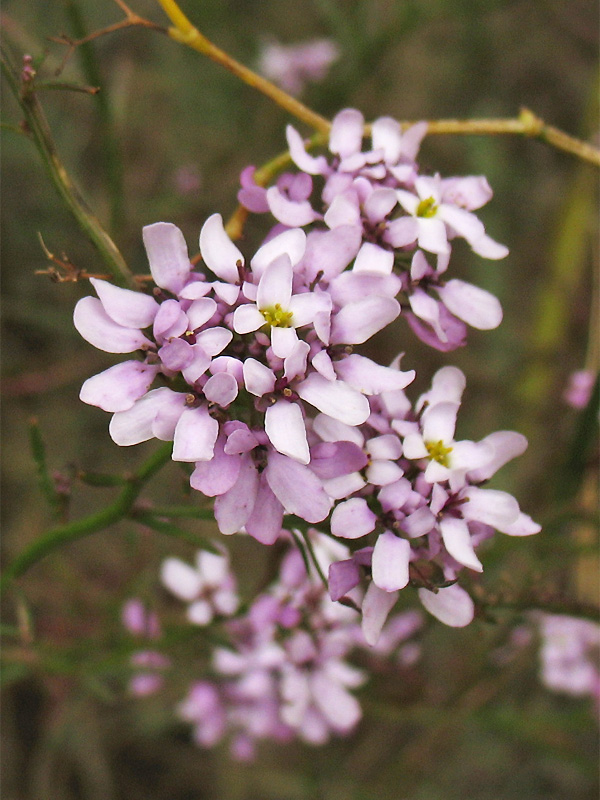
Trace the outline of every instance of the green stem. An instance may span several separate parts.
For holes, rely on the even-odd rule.
[[[97,249],[118,285],[136,288],[134,278],[117,247],[87,206],[59,158],[53,141],[51,132],[41,106],[33,90],[29,89],[22,91],[17,75],[3,52],[1,62],[3,71],[10,88],[24,115],[28,130],[38,150],[45,168],[54,186],[72,214],[83,232]]]
[[[31,567],[63,544],[68,544],[107,527],[126,517],[146,482],[168,462],[171,456],[172,445],[170,442],[165,444],[154,453],[133,476],[128,479],[127,484],[113,503],[99,511],[77,520],[52,528],[29,545],[5,570],[0,581],[0,591],[17,578],[21,577]]]

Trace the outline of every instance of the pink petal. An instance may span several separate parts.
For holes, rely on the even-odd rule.
[[[255,505],[259,482],[259,476],[251,458],[248,454],[242,460],[238,479],[230,490],[216,498],[214,505],[214,514],[220,530],[224,535],[231,535],[241,530],[248,519]]]
[[[364,123],[364,119],[361,113],[354,109],[345,109],[337,114],[332,123],[329,140],[329,148],[331,152],[339,155],[343,159],[360,151],[362,147],[362,143]]]
[[[257,278],[261,277],[264,271],[275,259],[284,254],[288,256],[293,266],[297,264],[304,254],[306,242],[306,234],[299,228],[292,228],[274,237],[260,247],[254,256],[251,261],[252,272]]]
[[[172,223],[159,222],[143,228],[143,239],[147,254],[152,276],[157,285],[176,294],[181,290],[189,278],[191,267],[187,246],[182,232]]]
[[[269,454],[268,465],[265,471],[266,477],[272,491],[284,507],[287,513],[295,514],[312,523],[320,522],[328,516],[332,502],[323,489],[320,481],[308,467],[277,452]]]
[[[316,671],[309,679],[314,700],[318,708],[335,731],[346,734],[357,724],[362,715],[361,707],[356,698],[337,682],[331,679],[321,671]]]
[[[273,371],[263,364],[255,359],[251,358],[247,358],[243,363],[243,373],[244,381],[247,391],[256,396],[260,397],[273,391],[276,379]]]
[[[214,447],[219,431],[218,421],[211,417],[205,405],[197,408],[189,408],[184,410],[175,429],[173,452],[172,456],[173,460],[186,462],[205,461],[212,459],[214,452]]]
[[[306,428],[300,405],[280,399],[267,408],[265,415],[265,431],[271,442],[277,451],[304,464],[309,464],[310,456],[306,435]]]
[[[476,487],[469,487],[465,494],[467,501],[461,507],[464,518],[480,521],[502,531],[504,527],[513,523],[517,520],[520,512],[519,506],[515,498],[506,492],[490,489],[483,489]]]
[[[388,275],[392,273],[394,262],[394,252],[369,242],[364,242],[357,255],[353,268],[353,272],[373,272]]]
[[[451,587],[441,588],[435,593],[423,588],[418,590],[419,598],[426,610],[446,625],[453,627],[465,627],[471,622],[474,616],[474,604],[468,593],[455,583]]]
[[[367,504],[365,498],[352,498],[336,505],[332,514],[330,526],[332,534],[341,538],[354,539],[367,535],[375,529],[377,522],[377,517]]]
[[[204,260],[209,269],[218,277],[226,282],[234,284],[239,281],[238,263],[243,267],[244,259],[242,254],[230,239],[224,229],[221,214],[213,214],[203,225],[200,235],[200,249]]]
[[[150,296],[142,293],[121,288],[103,280],[90,278],[90,282],[96,291],[108,316],[120,325],[131,328],[145,328],[151,325],[159,308],[159,304]]]
[[[400,312],[400,305],[396,300],[390,297],[368,297],[363,300],[350,303],[342,308],[334,318],[332,325],[331,338],[333,343],[356,344],[363,343],[396,319]]]
[[[397,601],[398,596],[398,592],[388,592],[381,589],[373,582],[371,582],[364,597],[362,605],[362,631],[367,643],[372,646],[376,644],[378,640],[384,624],[390,611]]]
[[[196,344],[202,347],[203,351],[210,356],[216,356],[231,342],[233,335],[231,331],[222,327],[212,327],[195,335]]]
[[[216,302],[211,298],[204,297],[193,301],[186,312],[188,319],[190,330],[195,330],[201,327],[213,317],[217,308]]]
[[[79,397],[84,402],[101,408],[106,411],[113,412],[125,411],[133,406],[135,402],[147,392],[159,369],[159,366],[153,366],[137,361],[127,361],[113,366],[101,373],[92,377],[85,381],[81,389]]]
[[[288,255],[284,253],[267,266],[260,279],[257,295],[257,305],[260,311],[273,307],[278,303],[284,311],[288,309],[292,292],[292,265]]]
[[[332,382],[318,374],[314,373],[295,387],[298,394],[303,400],[329,416],[351,426],[363,424],[369,416],[370,410],[367,398],[349,387],[342,381],[337,380]]]
[[[309,224],[319,217],[312,207],[308,200],[297,202],[289,199],[281,192],[277,186],[273,186],[267,189],[267,201],[271,212],[275,218],[288,227],[301,227]]]
[[[129,353],[139,349],[146,349],[154,347],[153,343],[142,334],[140,330],[123,326],[112,320],[106,313],[100,300],[90,296],[79,300],[74,309],[74,323],[75,327],[84,339],[97,348],[106,352],[117,353]]]
[[[483,567],[476,555],[471,541],[471,537],[468,526],[465,520],[452,517],[444,517],[439,524],[440,529],[446,550],[457,561],[461,564],[475,571],[479,572],[483,572]]]
[[[281,531],[283,516],[283,506],[273,493],[266,480],[260,480],[254,508],[245,525],[248,534],[263,544],[270,545],[276,541]]]
[[[160,573],[161,581],[166,588],[173,594],[181,600],[189,602],[195,599],[198,595],[203,583],[202,577],[194,568],[177,558],[168,558],[162,563]]]
[[[399,538],[390,531],[386,531],[377,538],[372,557],[372,568],[373,582],[381,589],[388,592],[394,592],[403,588],[409,583],[409,563],[411,551],[410,543],[405,539]]]
[[[403,389],[413,381],[415,376],[414,369],[403,373],[399,370],[379,365],[368,358],[357,354],[352,354],[336,362],[334,367],[337,374],[348,385],[365,395],[373,395],[388,391],[394,391]]]
[[[126,446],[134,445],[152,438],[156,435],[153,429],[153,424],[156,417],[164,407],[172,408],[178,419],[185,407],[185,393],[176,393],[165,387],[162,387],[149,392],[136,401],[130,409],[113,414],[109,427],[109,432],[114,442],[119,445]]]
[[[480,330],[488,330],[496,328],[502,320],[502,308],[497,298],[488,292],[469,283],[456,279],[452,279],[444,286],[438,288],[438,295],[450,312],[473,327]]]
[[[326,173],[328,167],[326,158],[323,156],[314,157],[307,153],[301,136],[292,126],[288,125],[286,129],[286,135],[291,158],[303,172],[314,175]]]
[[[219,437],[215,444],[213,460],[198,462],[195,469],[190,478],[190,485],[195,489],[210,497],[221,495],[233,487],[239,476],[241,461],[240,456],[225,453],[223,447],[223,437]]]
[[[342,561],[334,562],[329,566],[328,579],[329,593],[331,600],[335,602],[360,583],[361,574],[357,564],[354,560],[349,559]]]
[[[372,144],[374,150],[382,149],[384,152],[384,160],[388,163],[396,164],[400,158],[402,142],[401,127],[397,121],[389,117],[381,117],[374,121],[372,125]]]
[[[220,372],[210,377],[203,388],[204,396],[211,402],[225,408],[238,396],[238,384],[234,376],[226,372]]]
[[[295,350],[299,343],[297,333],[293,327],[287,328],[275,326],[271,328],[271,345],[274,355],[282,359],[287,359]]]

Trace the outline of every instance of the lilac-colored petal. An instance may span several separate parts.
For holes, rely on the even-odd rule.
[[[200,574],[191,566],[177,558],[168,558],[161,564],[160,575],[162,584],[173,594],[181,600],[189,602],[195,599],[198,595],[203,584],[203,580]]]
[[[386,391],[394,391],[403,389],[413,381],[415,376],[415,370],[404,372],[377,364],[366,357],[356,354],[352,354],[334,363],[334,368],[339,377],[350,386],[365,395],[379,394]]]
[[[470,242],[471,247],[474,252],[485,258],[493,260],[498,260],[507,256],[510,250],[505,246],[497,242],[486,234],[484,235]]]
[[[452,279],[444,286],[438,288],[438,295],[450,312],[473,327],[480,330],[488,330],[496,328],[502,320],[502,308],[497,298],[488,292],[469,283],[456,279]]]
[[[407,540],[398,537],[390,531],[386,531],[377,538],[372,557],[372,568],[373,582],[381,589],[388,592],[395,592],[405,587],[409,580],[409,565],[411,550],[410,544]]]
[[[334,318],[332,325],[331,338],[334,343],[359,344],[366,342],[369,338],[395,320],[400,312],[400,305],[396,300],[390,297],[368,297],[363,300],[351,303],[342,308]]]
[[[142,334],[140,330],[128,327],[124,327],[111,319],[105,311],[100,300],[89,296],[79,300],[74,309],[74,326],[84,339],[97,348],[106,352],[117,353],[129,353],[139,349],[146,349],[154,347],[153,343]]]
[[[376,244],[365,242],[361,247],[357,255],[353,268],[353,272],[371,272],[383,274],[391,274],[394,263],[394,252],[383,248]]]
[[[369,464],[366,470],[366,477],[368,482],[376,486],[384,486],[395,482],[403,476],[404,472],[397,464],[391,461],[381,460],[376,460]]]
[[[322,155],[314,157],[307,153],[301,136],[292,126],[288,125],[286,129],[286,136],[291,158],[302,171],[312,175],[325,174],[328,168],[327,159]]]
[[[186,285],[178,294],[179,299],[196,300],[206,296],[211,290],[212,285],[204,280],[196,280]]]
[[[238,193],[238,202],[254,213],[266,213],[269,209],[266,200],[266,191],[262,186],[258,186],[253,179],[257,168],[251,165],[242,170],[240,174],[240,183],[242,188]]]
[[[334,230],[340,227],[351,227],[362,228],[360,207],[356,193],[353,191],[347,191],[334,197],[324,216],[324,221],[329,228]]]
[[[331,307],[328,296],[322,293],[307,292],[306,293],[294,295],[291,299],[288,307],[293,315],[292,320],[294,327],[300,327],[312,323],[318,312],[322,311],[327,313]]]
[[[202,347],[205,353],[210,356],[217,356],[231,342],[233,335],[231,331],[222,327],[211,327],[206,330],[196,334],[196,344]]]
[[[339,733],[346,734],[350,732],[362,717],[361,707],[356,698],[337,682],[328,677],[324,672],[318,671],[309,676],[311,690],[316,706],[324,716],[332,728]]]
[[[159,222],[143,227],[143,239],[153,279],[158,286],[177,294],[183,287],[189,278],[191,267],[187,245],[180,229],[171,223]]]
[[[347,475],[342,475],[336,478],[326,479],[323,480],[323,486],[328,495],[335,500],[340,500],[348,497],[364,488],[366,483],[359,472],[355,472]]]
[[[533,521],[530,516],[520,512],[516,520],[516,521],[503,526],[502,531],[504,533],[513,536],[527,536],[535,534],[541,531],[541,526]]]
[[[273,352],[278,358],[285,359],[292,355],[299,343],[298,336],[294,327],[287,328],[275,326],[271,328],[271,344]]]
[[[146,328],[152,324],[160,305],[150,296],[142,293],[121,288],[106,281],[90,277],[90,281],[97,293],[108,316],[120,325],[131,328]]]
[[[285,359],[284,364],[284,378],[289,381],[297,377],[302,377],[306,372],[307,361],[310,350],[310,345],[306,342],[297,340],[293,350]]]
[[[399,458],[402,454],[402,446],[397,436],[393,434],[384,434],[367,440],[366,445],[366,449],[371,459],[389,459],[394,460]]]
[[[380,588],[373,582],[371,582],[364,597],[362,605],[362,632],[367,643],[372,646],[376,644],[379,638],[381,631],[389,613],[398,598],[398,592],[388,592]]]
[[[317,433],[320,438],[327,442],[349,441],[354,443],[361,449],[365,440],[360,430],[331,417],[325,414],[319,414],[313,421],[313,430]]]
[[[195,330],[200,328],[212,318],[217,308],[216,302],[211,298],[204,297],[193,301],[186,312],[188,319],[190,330]]]
[[[244,381],[247,391],[256,396],[260,397],[274,390],[276,378],[272,370],[265,365],[253,358],[248,358],[243,363],[243,373]]]
[[[200,235],[200,249],[205,263],[214,274],[226,282],[236,284],[239,280],[238,264],[244,265],[244,259],[242,254],[230,239],[224,229],[222,218],[220,214],[213,214],[203,225]]]
[[[314,373],[295,387],[298,394],[302,399],[322,412],[348,425],[360,425],[369,417],[370,409],[367,398],[348,386],[342,381],[330,382],[319,374]]]
[[[180,418],[175,430],[172,460],[185,462],[206,461],[212,459],[214,452],[214,447],[219,431],[218,421],[211,417],[205,405],[197,408],[186,408]]]
[[[276,541],[281,531],[283,516],[283,506],[273,493],[266,480],[261,479],[259,485],[254,508],[245,525],[248,534],[263,544],[270,545]]]
[[[238,396],[238,384],[234,376],[226,372],[220,372],[210,377],[203,388],[204,396],[211,402],[225,408]]]
[[[176,393],[166,388],[165,393],[155,415],[154,419],[151,423],[152,432],[153,436],[162,441],[173,441],[176,426],[183,411],[187,407],[186,400],[187,395],[183,393]]]
[[[417,220],[411,216],[404,216],[393,220],[387,225],[385,233],[385,241],[397,248],[409,246],[416,243],[419,233],[419,226]]]
[[[378,494],[378,499],[381,504],[383,511],[387,512],[402,508],[409,499],[412,492],[412,488],[410,482],[405,478],[401,478],[396,482],[383,487]]]
[[[433,376],[431,389],[426,393],[420,397],[417,406],[417,412],[423,407],[425,400],[430,405],[434,405],[441,402],[449,402],[460,403],[462,395],[466,385],[466,379],[463,372],[458,368],[451,366],[445,366],[438,370]]]
[[[365,467],[368,462],[367,456],[358,445],[349,441],[337,441],[335,442],[321,442],[311,448],[311,455],[310,468],[321,480],[327,480],[359,471]]]
[[[268,465],[265,471],[266,477],[272,491],[282,504],[288,513],[297,515],[308,522],[315,523],[320,522],[328,516],[331,506],[331,500],[324,491],[320,481],[309,468],[290,458],[277,452],[269,454]]]
[[[189,364],[181,368],[183,377],[187,383],[193,386],[206,371],[211,364],[211,358],[199,343],[191,346],[192,358]],[[175,341],[174,339],[171,344]]]
[[[257,295],[257,306],[261,311],[279,305],[285,312],[288,308],[292,292],[292,265],[288,255],[284,253],[267,266],[260,279]]]
[[[397,203],[397,197],[395,191],[390,188],[378,188],[371,192],[364,204],[364,210],[370,222],[377,223],[381,221],[390,213]]]
[[[232,306],[236,303],[240,293],[240,287],[234,284],[229,284],[219,281],[215,281],[212,285],[215,294],[217,298],[227,305]]]
[[[132,407],[136,401],[147,392],[160,367],[150,365],[137,361],[127,361],[116,365],[86,380],[81,389],[79,397],[83,402],[99,407],[108,412],[115,412],[124,411]]]
[[[333,602],[338,600],[359,584],[361,575],[358,565],[353,559],[348,559],[342,561],[334,562],[329,566],[328,579],[329,596]]]
[[[402,521],[401,526],[402,530],[411,538],[417,538],[430,532],[436,524],[436,518],[428,506],[422,506],[410,514]]]
[[[183,339],[175,338],[161,347],[158,353],[162,364],[167,369],[174,372],[179,371],[190,365],[194,358],[195,353],[192,345]],[[207,356],[207,360],[206,369],[208,366],[209,360]]]
[[[235,309],[233,317],[233,328],[237,333],[244,334],[255,331],[265,325],[265,318],[254,304],[244,304]]]
[[[134,445],[152,438],[155,434],[152,427],[155,417],[164,406],[176,408],[176,415],[179,416],[185,408],[185,394],[173,392],[164,386],[149,392],[136,401],[130,409],[113,414],[109,427],[109,432],[114,442],[119,445],[124,446]]]
[[[256,437],[248,428],[244,423],[235,423],[241,426],[228,434],[227,441],[224,449],[227,454],[239,454],[248,452],[256,447],[259,443]],[[224,428],[227,430],[227,426]]]
[[[345,109],[337,114],[332,123],[329,140],[329,148],[331,152],[337,154],[343,159],[361,151],[362,144],[364,121],[363,115],[357,110],[353,109]]]
[[[399,188],[396,192],[399,203],[408,214],[415,216],[420,202],[419,197],[413,193]]]
[[[319,274],[322,274],[325,280],[330,280],[340,274],[356,255],[362,242],[362,228],[354,225],[339,225],[328,231],[313,230],[308,234],[306,242],[306,249],[302,262],[309,281],[315,280]]]
[[[214,514],[220,531],[225,535],[230,535],[240,531],[248,519],[255,505],[259,482],[259,476],[250,456],[246,455],[242,460],[238,479],[230,490],[216,498],[214,505]]]
[[[326,350],[320,350],[313,358],[311,362],[316,371],[326,379],[330,381],[335,381],[337,376],[334,370],[333,363],[329,355]]]
[[[477,520],[500,530],[516,521],[520,512],[518,504],[514,497],[505,492],[491,489],[483,489],[476,487],[469,487],[465,495],[467,501],[461,507],[465,519]]]
[[[487,444],[493,448],[493,457],[487,461],[485,465],[477,469],[469,470],[469,478],[472,482],[477,483],[488,479],[507,462],[520,455],[526,450],[528,444],[526,437],[519,433],[511,431],[498,431],[489,435],[482,440],[480,444]]]
[[[185,333],[188,329],[188,319],[179,302],[173,299],[169,299],[161,303],[154,321],[153,328],[153,333],[158,342],[174,337],[178,337]]]
[[[208,601],[204,600],[199,600],[188,606],[186,613],[187,619],[193,624],[202,626],[207,625],[211,622],[214,616],[212,607]]]
[[[471,211],[478,209],[487,203],[492,197],[493,193],[485,176],[468,176],[459,178],[451,178],[442,180],[442,198],[444,202],[448,202]]]
[[[417,250],[412,258],[410,274],[413,281],[419,281],[424,277],[432,272],[432,270],[422,250]]]
[[[480,238],[486,233],[482,222],[473,214],[466,210],[450,204],[443,204],[439,206],[438,213],[439,217],[453,229],[457,234],[465,239],[469,243]]]
[[[352,498],[337,505],[332,514],[330,527],[333,535],[347,539],[355,539],[367,535],[375,529],[377,522],[377,517],[374,513],[368,506],[365,498]]]
[[[395,297],[402,288],[402,282],[399,276],[394,274],[388,275],[368,272],[356,273],[352,271],[345,271],[329,285],[329,292],[333,301],[340,306],[344,306],[350,303],[362,300],[368,296]]]
[[[372,134],[371,132],[373,150],[382,149],[384,153],[384,160],[388,163],[396,164],[399,161],[402,148],[402,138],[400,125],[397,121],[390,117],[380,117],[372,123]]]
[[[411,312],[404,313],[404,316],[414,333],[424,342],[442,352],[448,352],[453,350],[466,344],[466,333],[467,331],[465,323],[455,317],[442,305],[440,307],[440,323],[444,331],[446,341],[442,341],[432,329],[425,324]]]
[[[473,546],[469,529],[466,520],[454,517],[444,516],[440,522],[439,526],[446,549],[451,556],[461,564],[475,571],[479,572],[483,572],[483,567],[476,555]]]
[[[225,356],[219,356],[213,359],[210,366],[210,372],[214,375],[225,372],[233,376],[237,381],[240,386],[243,382],[243,363],[236,357],[224,355]]]
[[[306,243],[306,235],[302,229],[298,228],[287,230],[271,239],[259,248],[251,261],[252,270],[255,276],[260,278],[265,269],[277,258],[285,253],[288,256],[293,266],[297,264],[304,254]]]
[[[435,593],[423,588],[418,590],[419,598],[425,609],[443,623],[452,627],[464,627],[471,623],[474,616],[474,604],[468,593],[455,583],[451,587],[441,588]]]
[[[276,219],[283,224],[289,227],[301,227],[309,224],[319,217],[307,199],[299,202],[288,199],[279,189],[277,186],[271,186],[267,191],[267,201],[271,212]]]
[[[268,407],[265,414],[265,431],[271,442],[277,451],[304,464],[309,464],[310,456],[306,435],[306,428],[301,408],[298,404],[284,400],[277,400],[274,404]]]
[[[215,445],[213,460],[198,462],[190,478],[190,485],[195,489],[210,497],[221,495],[233,487],[239,476],[241,461],[239,456],[226,454],[223,448],[223,437],[219,437]]]
[[[416,288],[413,293],[408,296],[409,303],[414,314],[421,319],[430,325],[439,339],[443,342],[447,342],[448,338],[440,322],[440,303],[420,288]]]
[[[424,121],[420,121],[410,126],[404,133],[402,137],[402,155],[406,158],[412,161],[415,159],[420,147],[422,140],[427,133],[428,129],[428,123]]]
[[[404,438],[403,445],[403,450],[405,458],[412,460],[425,458],[429,455],[422,435],[417,433],[410,433]]]

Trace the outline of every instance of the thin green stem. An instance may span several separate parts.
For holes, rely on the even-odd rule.
[[[138,496],[146,483],[170,460],[172,445],[169,441],[160,447],[128,480],[126,485],[114,502],[99,511],[77,520],[52,528],[34,541],[20,554],[12,562],[5,570],[0,581],[0,590],[20,576],[46,556],[61,546],[75,541],[105,528],[123,519],[129,515]]]
[[[44,166],[54,186],[84,233],[98,250],[111,274],[119,285],[135,288],[134,278],[117,247],[87,206],[58,156],[50,129],[40,104],[31,86],[23,90],[14,70],[10,65],[6,55],[2,52],[2,69],[10,88],[24,115],[27,128],[40,155]]]

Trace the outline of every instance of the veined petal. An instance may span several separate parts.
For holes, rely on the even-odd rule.
[[[480,330],[490,330],[496,328],[502,320],[502,308],[497,298],[490,293],[469,283],[456,279],[452,279],[444,286],[438,288],[438,295],[450,312],[473,327]]]
[[[79,300],[74,309],[74,323],[75,327],[84,339],[97,348],[106,352],[117,353],[129,353],[139,349],[146,349],[154,347],[153,343],[143,335],[139,329],[122,326],[108,316],[100,300],[89,296]]]
[[[157,285],[174,293],[178,294],[189,278],[191,267],[187,245],[180,229],[172,223],[158,222],[143,228],[143,239],[153,279]]]
[[[298,394],[303,400],[329,416],[351,426],[359,425],[366,421],[370,413],[370,408],[367,398],[347,385],[342,381],[330,381],[318,374],[314,373],[295,387]]]
[[[115,412],[124,411],[132,407],[135,402],[147,392],[160,367],[142,363],[138,361],[127,361],[116,365],[86,380],[81,389],[79,397],[83,402],[99,407],[108,412]]]
[[[372,646],[376,644],[378,640],[384,624],[390,611],[397,601],[398,596],[398,592],[388,592],[380,588],[373,582],[371,582],[364,597],[362,605],[362,629],[364,637],[368,644]]]
[[[369,338],[395,320],[400,313],[400,305],[394,298],[386,297],[371,296],[344,306],[333,318],[331,335],[332,343],[359,344],[366,342]]]
[[[451,556],[461,564],[469,568],[478,572],[483,572],[483,567],[476,555],[471,541],[471,537],[467,523],[464,519],[444,516],[440,522],[439,526],[446,549]]]
[[[409,583],[409,563],[411,551],[410,543],[405,539],[399,538],[390,531],[386,531],[377,538],[372,557],[372,568],[373,582],[381,589],[388,592],[394,592],[403,588]]]
[[[309,464],[310,456],[306,435],[305,423],[299,404],[278,399],[274,404],[267,408],[265,415],[265,431],[271,442],[277,451],[304,464]]]
[[[91,277],[90,281],[99,297],[108,316],[117,323],[126,327],[142,329],[151,326],[159,308],[159,304],[150,296],[143,293],[122,288],[103,280]]]
[[[328,516],[332,502],[323,489],[320,481],[308,467],[288,457],[277,452],[269,453],[268,465],[265,471],[266,477],[272,491],[282,504],[287,513],[294,514],[311,523],[320,522]]]
[[[471,622],[474,616],[474,604],[468,593],[455,583],[451,587],[441,588],[435,593],[423,588],[418,590],[419,598],[426,610],[446,625],[453,627],[465,627]]]
[[[224,229],[222,218],[220,214],[213,214],[203,225],[200,235],[200,249],[205,263],[214,274],[226,282],[234,284],[239,281],[238,263],[243,266],[244,259],[242,254],[230,239]]]
[[[175,430],[172,460],[185,462],[206,461],[212,459],[214,452],[214,447],[219,431],[218,421],[211,417],[206,406],[201,406],[197,408],[188,408],[184,410],[178,422]]]

